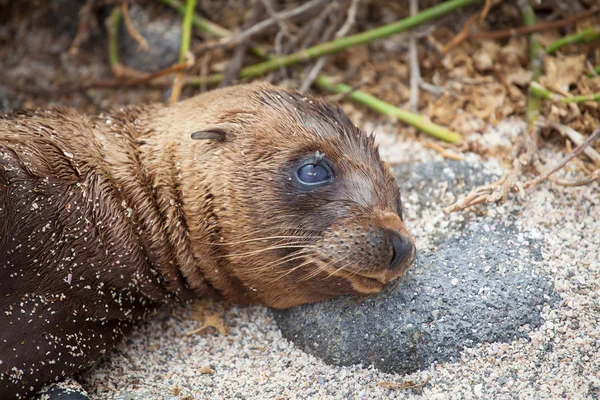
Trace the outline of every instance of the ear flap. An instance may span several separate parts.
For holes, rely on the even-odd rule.
[[[207,140],[224,141],[226,136],[225,132],[221,130],[216,130],[213,128],[207,128],[209,129],[197,131],[191,134],[191,138],[194,140]]]
[[[195,132],[191,134],[191,139],[196,140],[212,140],[221,142],[226,140],[227,137],[235,126],[235,124],[227,123],[223,123],[210,126]]]

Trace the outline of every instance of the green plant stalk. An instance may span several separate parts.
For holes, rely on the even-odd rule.
[[[208,20],[201,17],[194,13],[192,18],[192,22],[195,27],[200,30],[206,32],[210,33],[215,36],[220,38],[224,38],[230,36],[230,32],[226,29]],[[158,0],[168,6],[177,10],[180,14],[185,15],[186,11],[186,5],[177,0]]]
[[[181,42],[179,56],[179,63],[183,63],[186,59],[186,55],[189,51],[191,39],[192,24],[193,16],[195,15],[194,11],[196,3],[196,0],[187,0],[186,5],[184,16],[182,24]]]
[[[192,23],[195,28],[203,32],[209,33],[219,38],[227,38],[231,36],[231,32],[225,28],[206,19],[201,17],[194,13],[193,16]],[[174,9],[184,16],[185,13],[185,5],[178,0],[159,0],[164,4]],[[267,52],[257,47],[251,47],[250,50],[253,54],[260,58],[268,58]]]
[[[595,73],[600,75],[600,65],[599,65],[595,67],[594,70]]]
[[[337,39],[314,46],[289,55],[271,59],[267,61],[244,68],[240,71],[239,78],[249,78],[259,76],[280,68],[296,64],[344,50],[351,47],[372,42],[407,30],[436,18],[447,14],[459,8],[472,4],[480,2],[482,0],[451,0],[425,10],[415,15],[387,25],[353,35]],[[197,85],[206,84],[214,84],[220,82],[225,76],[221,73],[211,75],[205,80],[197,79],[197,81],[188,83]]]
[[[530,34],[528,39],[530,52],[530,63],[533,73],[533,82],[537,82],[543,73],[543,66],[542,57],[544,53],[543,47],[536,38],[536,34]],[[532,129],[539,115],[540,98],[530,93],[527,99],[527,104],[526,117],[530,129]],[[535,25],[536,22],[535,13],[528,0],[521,0],[519,3],[522,15],[523,22],[525,26],[530,26]]]
[[[600,93],[593,93],[595,94],[583,95],[575,96],[562,98],[561,97],[560,102],[565,103],[581,103],[591,101],[600,101]]]
[[[539,98],[552,100],[561,103],[581,103],[591,101],[600,101],[600,93],[596,93],[587,95],[581,95],[577,96],[567,97],[560,96],[554,93],[540,85],[536,82],[532,82],[529,88],[529,93]]]
[[[458,134],[431,122],[422,116],[399,108],[362,91],[354,90],[349,86],[341,83],[333,84],[327,77],[320,76],[315,80],[315,84],[319,87],[340,94],[348,94],[349,98],[375,111],[385,115],[392,116],[436,138],[452,143],[461,143],[462,137]]]
[[[461,143],[462,137],[458,134],[431,122],[419,115],[411,112],[400,109],[363,92],[357,91],[352,91],[349,98],[368,107],[377,112],[387,115],[391,115],[408,124],[432,136],[451,143]],[[341,84],[333,85],[326,76],[319,76],[315,81],[316,85],[323,89],[329,90],[339,93],[346,93],[352,89],[349,86]],[[211,30],[216,27],[220,34],[226,33],[227,34],[219,37],[227,37],[232,34],[227,30],[207,20],[208,24],[198,24],[194,22],[195,27],[205,32],[220,36],[215,32]],[[164,3],[176,9],[181,14],[184,10],[178,0],[160,0]],[[272,58],[260,49],[252,48],[255,54],[262,53],[261,58]],[[221,79],[216,80],[206,82],[217,84]],[[190,83],[197,84],[197,78],[193,78]],[[196,22],[199,18],[194,19]]]
[[[118,48],[118,34],[120,25],[122,18],[122,12],[120,6],[116,6],[112,11],[109,17],[108,23],[109,43],[108,42],[109,50],[109,62],[112,67],[116,66],[120,64],[120,60]]]
[[[565,36],[551,43],[546,49],[546,54],[552,54],[557,50],[561,48],[570,44],[583,43],[587,43],[591,42],[600,38],[600,27],[591,27],[579,32]]]
[[[536,82],[535,81],[530,84],[529,89],[529,93],[539,98],[548,99],[554,99],[554,93],[553,93]]]

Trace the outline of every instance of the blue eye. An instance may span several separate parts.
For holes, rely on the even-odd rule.
[[[317,185],[330,182],[332,179],[329,169],[324,166],[320,164],[315,164],[312,163],[301,166],[296,172],[296,175],[299,182],[305,185]]]

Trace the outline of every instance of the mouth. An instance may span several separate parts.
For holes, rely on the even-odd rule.
[[[340,270],[333,270],[331,271],[325,271],[329,273],[329,276],[336,276],[350,282],[354,291],[361,294],[374,294],[380,292],[386,284],[393,280],[388,279],[381,274],[369,274],[352,271]]]
[[[403,276],[413,263],[416,255],[413,253],[407,258],[405,263],[393,270],[390,270],[386,268],[381,268],[374,271],[361,271],[343,270],[327,271],[332,275],[336,275],[349,281],[352,285],[353,289],[362,294],[372,294],[380,292],[386,285],[398,279]]]

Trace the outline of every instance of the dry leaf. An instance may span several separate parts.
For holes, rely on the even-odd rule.
[[[186,335],[190,335],[198,333],[210,327],[214,328],[221,334],[225,336],[228,334],[228,328],[226,327],[221,313],[218,313],[206,316],[201,326],[198,328],[187,332]]]
[[[547,88],[563,93],[569,92],[570,86],[576,82],[584,74],[586,54],[581,54],[573,56],[566,56],[558,58],[549,56],[544,59],[544,67],[545,75],[540,78],[540,83]]]
[[[493,69],[499,56],[501,48],[497,42],[491,41],[485,41],[480,44],[480,49],[476,51],[473,55],[473,59],[475,68],[480,72],[485,72]]]

